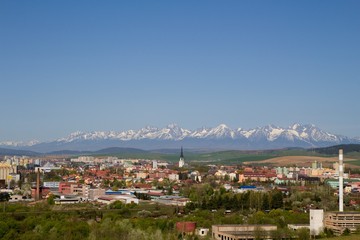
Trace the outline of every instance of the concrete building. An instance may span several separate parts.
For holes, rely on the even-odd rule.
[[[263,233],[262,239],[272,239],[271,235],[271,231],[273,231],[277,230],[277,226],[275,225],[212,225],[212,238],[218,240],[240,240],[255,239],[256,235],[259,230]]]
[[[360,227],[360,212],[328,212],[326,213],[325,214],[325,220],[324,218],[325,227],[332,230],[333,231],[335,235],[341,235],[347,227],[353,234],[356,230],[356,228]]]
[[[171,174],[169,174],[168,177],[170,181],[179,181],[179,174],[173,173]]]
[[[318,235],[323,231],[324,227],[324,210],[322,209],[310,209],[310,234],[313,235],[317,236]]]
[[[54,199],[55,204],[59,205],[66,204],[74,204],[82,202],[84,200],[81,197],[77,196],[65,195],[67,196],[64,195],[60,196],[60,198],[58,198]]]
[[[52,171],[53,170],[58,170],[62,169],[60,167],[56,167],[53,163],[47,162],[44,166],[40,167],[35,167],[35,172],[39,171],[37,170],[40,169],[40,172],[43,172],[41,173],[45,172],[47,173]]]
[[[10,202],[15,202],[24,201],[23,196],[21,195],[11,195],[9,201]]]
[[[289,224],[287,225],[289,229],[296,231],[300,230],[301,229],[305,229],[303,228],[308,229],[310,230],[310,225],[304,224]]]
[[[209,229],[207,228],[198,228],[197,227],[196,232],[195,234],[201,237],[204,237],[208,235]]]
[[[101,196],[105,195],[105,189],[97,188],[91,188],[88,190],[89,194],[88,199],[91,200],[95,200]]]
[[[59,193],[66,195],[76,195],[81,196],[86,199],[89,198],[89,192],[90,186],[84,184],[80,184],[71,182],[60,182],[59,185],[59,190],[58,188]]]
[[[157,198],[153,198],[152,201],[162,204],[166,205],[181,206],[185,207],[187,203],[191,202],[189,198],[186,198],[178,196],[169,196],[165,195],[167,196],[160,196]]]
[[[59,189],[60,182],[43,182],[43,186],[49,188]]]
[[[126,195],[109,195],[101,196],[97,198],[97,201],[101,203],[110,204],[116,201],[120,201],[125,204],[139,204],[139,199],[132,195],[128,195],[124,194]]]
[[[71,162],[77,162],[90,163],[94,163],[95,158],[91,156],[80,156],[80,157],[72,159],[71,158]]]
[[[157,160],[153,160],[152,163],[152,169],[157,170],[155,169],[159,169],[158,168]]]

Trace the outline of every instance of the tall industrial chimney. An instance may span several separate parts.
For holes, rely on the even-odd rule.
[[[343,163],[343,149],[339,149],[339,212],[343,212],[343,176],[344,172]]]
[[[40,200],[40,170],[41,169],[37,168],[37,175],[36,188],[35,199],[36,201]]]

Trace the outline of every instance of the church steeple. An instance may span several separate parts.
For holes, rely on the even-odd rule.
[[[180,158],[184,158],[183,151],[183,147],[181,147],[181,151]]]
[[[179,167],[181,168],[185,165],[185,161],[183,151],[183,147],[181,147],[181,150],[179,162]]]

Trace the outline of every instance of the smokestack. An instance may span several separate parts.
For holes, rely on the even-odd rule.
[[[343,176],[344,172],[343,163],[343,149],[339,149],[339,212],[343,212]]]
[[[37,168],[37,174],[36,189],[35,199],[36,201],[40,200],[40,170],[41,169]]]

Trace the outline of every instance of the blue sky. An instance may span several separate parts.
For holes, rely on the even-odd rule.
[[[172,122],[186,128],[194,129],[204,126],[212,127],[224,123],[231,127],[249,128],[271,124],[287,126],[295,122],[312,123],[327,131],[348,136],[360,136],[360,110],[359,104],[360,77],[360,1],[157,1],[5,1],[0,1],[0,140],[49,140],[65,136],[74,131],[115,130],[137,129],[148,125],[162,127]]]

